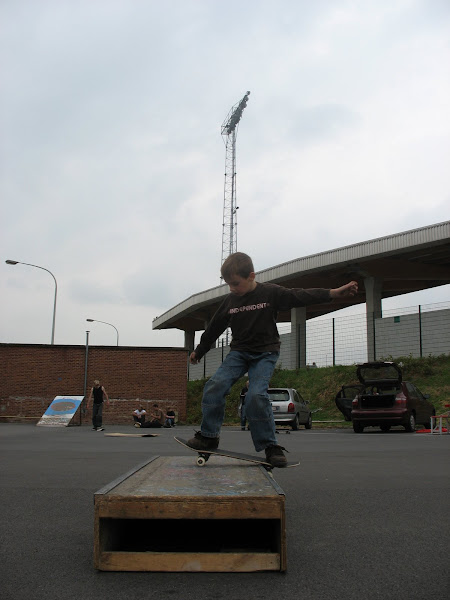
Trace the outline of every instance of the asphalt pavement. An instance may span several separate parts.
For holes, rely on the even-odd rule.
[[[160,437],[151,438],[105,437],[106,432],[137,432],[132,426],[109,426],[104,433],[92,431],[90,427],[49,428],[26,424],[0,424],[0,597],[4,600],[118,600],[134,598],[197,600],[251,600],[272,598],[277,600],[392,599],[400,600],[425,599],[443,600],[450,598],[450,435],[409,434],[399,429],[384,433],[374,429],[355,435],[352,430],[300,430],[289,435],[280,434],[278,441],[290,451],[289,459],[301,461],[301,467],[274,470],[274,477],[286,494],[288,571],[284,573],[149,573],[97,572],[93,566],[94,492],[152,456],[196,456],[173,441],[173,436],[190,437],[193,427],[158,430]],[[227,427],[222,432],[221,447],[254,454],[249,432]]]

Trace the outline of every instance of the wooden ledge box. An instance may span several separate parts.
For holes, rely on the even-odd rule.
[[[212,457],[204,467],[198,467],[193,457],[154,457],[95,493],[94,565],[97,569],[107,571],[229,572],[286,571],[285,496],[280,487],[262,467],[222,457]]]

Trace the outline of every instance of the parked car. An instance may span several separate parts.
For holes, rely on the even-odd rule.
[[[344,385],[338,393],[335,398],[335,402],[337,407],[342,413],[346,421],[351,421],[352,402],[355,397],[364,390],[364,386],[357,384],[352,385]]]
[[[392,426],[401,425],[409,432],[415,431],[416,424],[420,423],[427,427],[430,427],[430,417],[436,413],[432,404],[428,400],[429,396],[422,394],[418,388],[410,382],[402,381],[402,369],[394,362],[372,362],[358,365],[357,370],[357,377],[365,389],[355,397],[352,403],[352,410],[351,414],[354,432],[360,433],[368,426],[379,426],[381,430],[387,432]]]
[[[304,400],[300,394],[294,388],[269,388],[268,392],[273,412],[276,425],[287,425],[291,426],[293,430],[297,430],[300,425],[304,425],[306,429],[311,429],[312,425],[312,420],[311,411],[309,407],[309,402]]]

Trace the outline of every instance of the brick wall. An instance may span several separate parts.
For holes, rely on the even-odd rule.
[[[103,423],[129,423],[138,398],[147,410],[156,402],[164,409],[170,405],[175,409],[181,422],[186,416],[187,370],[187,351],[183,348],[153,348],[90,346],[88,354],[87,379],[87,396],[95,378],[99,379],[105,388],[111,401],[110,407],[104,407]],[[86,346],[76,346],[13,344],[0,344],[0,420],[38,421],[56,395],[74,395],[83,396],[84,391]],[[82,423],[88,423],[90,415],[82,415]],[[72,421],[79,423],[81,415],[77,414]]]

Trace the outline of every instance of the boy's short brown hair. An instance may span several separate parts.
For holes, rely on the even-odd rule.
[[[229,281],[233,276],[237,275],[243,278],[249,277],[250,273],[254,272],[254,268],[252,260],[247,254],[241,252],[237,252],[228,256],[222,265],[221,272],[222,277],[225,281]]]

